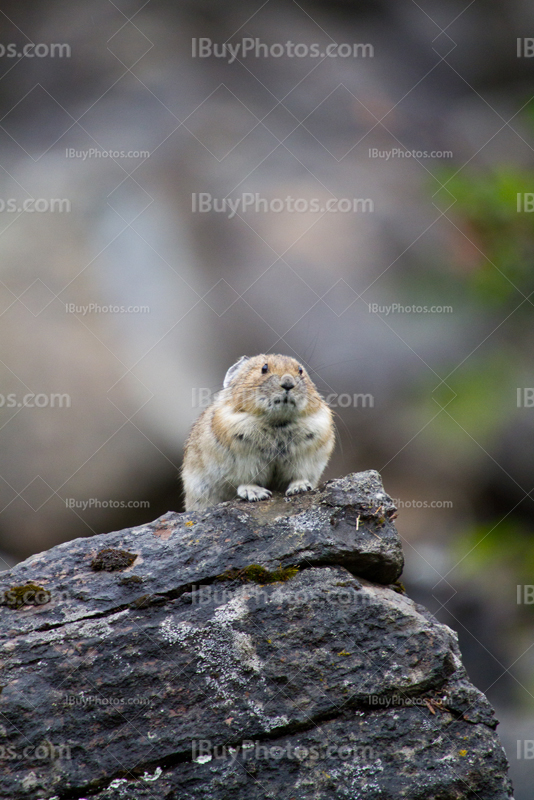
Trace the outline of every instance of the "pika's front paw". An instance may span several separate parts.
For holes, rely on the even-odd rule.
[[[259,501],[269,499],[273,493],[266,488],[253,484],[249,484],[247,485],[240,485],[237,489],[238,496],[247,501]]]
[[[286,491],[286,496],[291,496],[297,494],[306,492],[312,490],[313,486],[309,481],[303,480],[297,480],[290,483],[288,488]]]

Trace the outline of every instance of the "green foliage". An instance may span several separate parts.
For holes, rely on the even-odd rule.
[[[422,419],[428,420],[442,407],[447,407],[430,426],[427,434],[444,458],[459,461],[487,460],[483,450],[491,454],[516,412],[516,387],[528,384],[530,353],[534,310],[528,301],[515,310],[526,295],[534,302],[534,212],[525,211],[525,196],[534,193],[534,172],[505,164],[493,169],[476,169],[470,165],[461,169],[449,167],[436,172],[436,178],[444,186],[433,199],[442,210],[450,206],[447,215],[459,231],[451,227],[452,246],[447,255],[449,288],[445,291],[437,278],[436,284],[446,297],[455,296],[454,312],[469,312],[474,325],[496,318],[489,332],[488,344],[484,343],[446,378],[446,383],[436,387],[433,377],[418,387],[420,402],[415,404]],[[487,575],[489,581],[505,579],[532,585],[534,572],[534,538],[521,521],[512,515],[503,521],[496,520],[475,525],[456,539],[454,556],[467,576]],[[518,447],[526,447],[526,442],[517,442]]]
[[[518,583],[531,584],[534,573],[534,544],[532,533],[528,531],[519,523],[508,518],[495,524],[489,524],[479,525],[464,533],[456,542],[454,555],[461,564],[462,571],[468,576],[475,576],[480,574],[481,570],[486,570],[496,566],[501,570],[512,571]]]
[[[460,458],[473,450],[473,439],[485,448],[490,447],[510,420],[510,412],[516,402],[517,375],[513,355],[502,349],[491,351],[483,355],[476,353],[463,365],[446,378],[446,382],[436,387],[436,376],[425,379],[425,391],[418,387],[420,400],[418,413],[420,418],[427,420],[434,416],[440,407],[445,409],[434,421],[428,434],[434,438],[433,446],[449,458]]]
[[[517,289],[527,296],[534,291],[534,214],[517,208],[523,208],[523,195],[534,192],[534,173],[519,170],[515,167],[503,166],[492,171],[475,171],[467,169],[457,173],[452,169],[440,170],[436,175],[437,180],[446,186],[436,194],[435,202],[441,208],[454,204],[447,214],[467,238],[465,244],[472,243],[471,262],[464,271],[467,286],[478,300],[485,304],[497,306],[504,304],[509,298],[520,300]],[[525,310],[531,310],[530,304],[526,304]]]

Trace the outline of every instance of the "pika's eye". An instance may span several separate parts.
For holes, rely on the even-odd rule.
[[[298,371],[301,376],[303,374],[303,370],[302,366],[299,366]]]
[[[261,370],[263,374],[267,373],[268,371],[268,365],[267,363],[263,365]]]

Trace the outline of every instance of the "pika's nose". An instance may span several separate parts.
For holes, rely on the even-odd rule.
[[[292,376],[288,374],[287,374],[283,376],[282,375],[281,384],[282,388],[283,388],[288,391],[295,387],[295,382]]]

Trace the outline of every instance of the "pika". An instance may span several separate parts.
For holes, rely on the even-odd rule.
[[[289,496],[310,490],[316,486],[334,448],[334,429],[332,413],[303,367],[295,359],[282,355],[261,355],[250,358],[244,355],[227,371],[222,389],[194,425],[186,445],[182,471],[186,511],[199,510],[236,497],[251,501],[267,500],[275,489]]]

